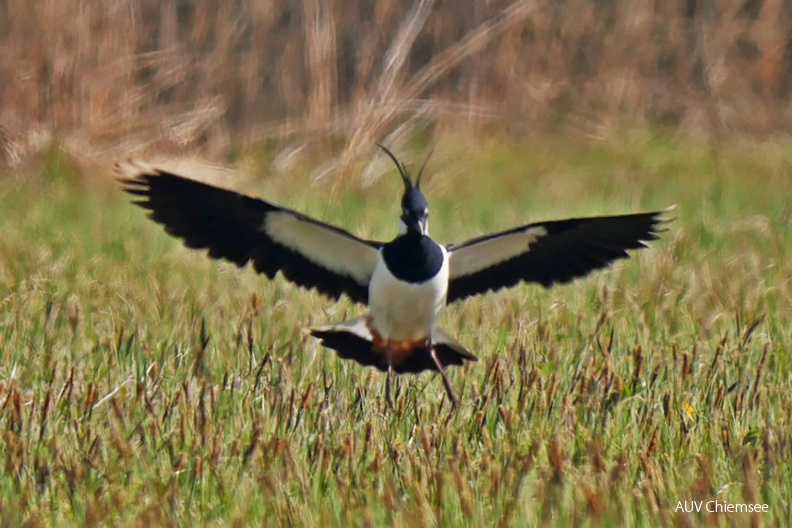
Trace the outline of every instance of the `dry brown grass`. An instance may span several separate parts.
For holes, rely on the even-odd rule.
[[[173,153],[196,147],[219,155],[239,140],[274,137],[303,144],[340,137],[348,147],[342,166],[375,140],[391,135],[391,144],[416,127],[480,127],[495,122],[522,133],[567,122],[595,133],[599,125],[622,121],[683,127],[690,130],[747,130],[758,134],[787,130],[790,121],[791,8],[781,0],[704,2],[475,0],[462,10],[455,3],[429,0],[365,2],[308,0],[260,2],[117,0],[103,2],[6,0],[0,15],[0,124],[6,128],[6,161],[13,162],[27,149],[29,131],[42,127],[63,137],[80,139],[82,145],[121,145],[121,150],[138,149]]]

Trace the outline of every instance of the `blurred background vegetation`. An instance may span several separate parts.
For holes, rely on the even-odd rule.
[[[471,0],[462,3],[445,0],[394,1],[242,0],[162,1],[158,0],[56,1],[1,0],[0,5],[0,126],[5,164],[16,165],[55,139],[83,160],[109,153],[182,154],[189,150],[218,161],[228,161],[240,144],[270,139],[290,152],[309,146],[340,152],[340,168],[386,137],[392,144],[417,132],[435,137],[449,130],[478,132],[496,129],[522,137],[553,130],[575,130],[595,136],[613,127],[633,126],[654,127],[709,137],[736,132],[763,137],[789,130],[792,77],[792,3],[779,0],[629,0]]]
[[[381,526],[790,526],[792,478],[792,143],[787,136],[792,106],[792,0],[467,0],[224,0],[0,0],[0,526]],[[432,233],[443,243],[541,219],[652,210],[677,203],[676,220],[652,247],[604,273],[552,290],[524,286],[450,306],[442,324],[482,358],[477,365],[448,372],[464,403],[449,416],[441,383],[432,375],[399,377],[396,412],[384,411],[384,376],[342,361],[303,336],[302,327],[350,318],[359,309],[345,301],[337,303],[191,252],[146,219],[110,179],[113,162],[130,156],[169,161],[171,170],[254,192],[372,239],[394,235],[399,182],[391,163],[373,144],[383,141],[413,168],[434,148],[425,189],[432,206]],[[677,501],[712,500],[768,504],[768,514],[709,515],[677,511]],[[195,158],[234,168],[206,174]],[[388,170],[382,185],[368,185]]]

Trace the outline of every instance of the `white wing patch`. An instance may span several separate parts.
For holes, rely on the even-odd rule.
[[[264,232],[276,242],[299,253],[312,262],[337,274],[349,276],[362,285],[367,285],[377,264],[378,251],[372,247],[317,224],[303,220],[287,212],[272,212],[267,214],[263,227]]]
[[[522,231],[495,237],[455,249],[449,253],[450,278],[452,279],[472,274],[506,261],[528,252],[531,244],[540,238],[547,235],[547,230],[543,227],[533,227]]]

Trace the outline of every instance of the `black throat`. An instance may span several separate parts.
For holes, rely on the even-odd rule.
[[[411,283],[422,283],[434,277],[442,267],[444,256],[440,246],[429,237],[413,232],[407,232],[384,245],[382,251],[384,261],[388,269],[397,279]]]

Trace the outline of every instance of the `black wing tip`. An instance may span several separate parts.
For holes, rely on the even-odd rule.
[[[664,224],[673,222],[677,218],[674,216],[668,216],[669,214],[674,212],[677,208],[677,204],[673,204],[669,206],[662,209],[646,213],[637,213],[643,216],[643,215],[647,216],[653,220],[657,224]]]
[[[128,159],[123,162],[118,162],[114,164],[114,171],[117,175],[115,179],[122,187],[123,191],[136,196],[149,196],[153,179],[162,176],[162,172],[154,167],[147,166],[133,159]],[[139,204],[139,202],[133,202]]]
[[[651,213],[654,221],[653,227],[655,228],[655,232],[663,232],[668,231],[668,228],[658,229],[659,226],[672,223],[676,220],[676,216],[669,216],[669,214],[674,212],[677,208],[676,203],[658,211]]]
[[[117,175],[115,180],[121,184],[124,191],[128,192],[132,189],[138,188],[151,189],[156,182],[170,183],[183,180],[202,185],[201,181],[185,177],[137,160],[129,159],[123,162],[116,162],[114,165],[114,171]]]
[[[639,238],[637,247],[630,249],[642,249],[648,247],[644,242],[649,242],[659,240],[661,234],[669,231],[669,227],[665,227],[676,220],[676,216],[670,216],[668,215],[677,209],[677,205],[673,204],[665,208],[648,213],[638,215],[648,217],[651,222],[644,237]]]

